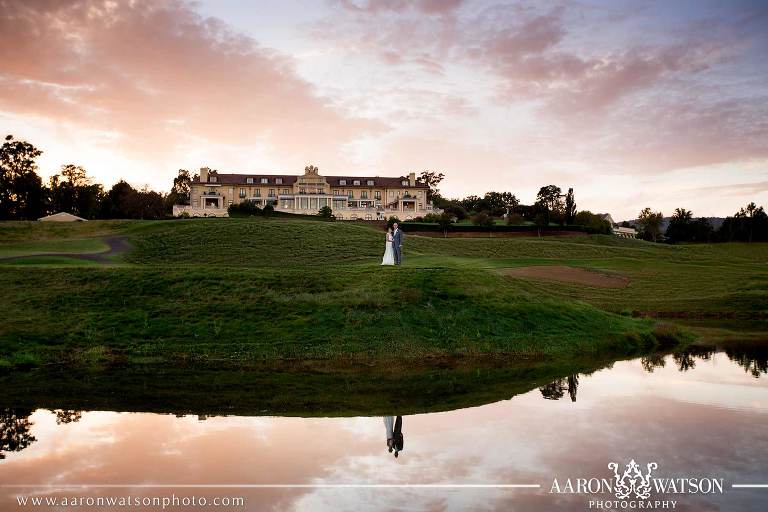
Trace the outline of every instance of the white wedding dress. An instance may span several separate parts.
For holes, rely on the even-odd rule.
[[[395,265],[394,257],[393,244],[393,240],[391,235],[388,232],[386,238],[385,251],[381,265]]]

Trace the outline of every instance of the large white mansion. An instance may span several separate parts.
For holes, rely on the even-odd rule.
[[[227,216],[228,205],[250,201],[261,207],[271,204],[275,210],[290,213],[316,215],[322,206],[329,206],[338,220],[381,220],[393,216],[407,220],[433,213],[433,208],[427,199],[428,185],[417,182],[415,172],[403,177],[320,176],[316,167],[306,167],[304,175],[225,174],[203,169],[191,184],[190,205],[174,205],[174,215],[181,215],[185,212],[191,216]]]

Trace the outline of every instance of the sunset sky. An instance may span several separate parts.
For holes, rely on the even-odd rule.
[[[0,128],[41,148],[40,173],[46,178],[66,163],[80,164],[107,187],[122,177],[133,184],[167,191],[178,169],[209,166],[223,172],[299,173],[311,162],[328,175],[396,175],[429,169],[447,174],[440,190],[449,198],[506,189],[531,204],[539,187],[550,183],[575,188],[578,208],[611,212],[616,219],[632,218],[646,205],[670,214],[676,206],[688,207],[697,215],[727,215],[752,200],[768,206],[768,1],[634,1],[526,2],[435,0],[238,1],[92,0],[0,0]]]

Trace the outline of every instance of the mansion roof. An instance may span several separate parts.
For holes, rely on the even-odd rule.
[[[428,185],[418,182],[413,186],[401,184],[405,181],[409,181],[407,176],[396,177],[364,176],[335,176],[321,175],[331,187],[362,188],[378,187],[393,188],[399,188],[406,187],[418,189],[429,189]],[[269,185],[282,186],[294,185],[301,175],[254,174],[216,173],[211,175],[218,177],[215,184],[244,185]],[[196,184],[201,183],[198,176],[192,182]],[[252,178],[252,183],[247,182],[248,178]],[[262,179],[266,179],[267,183],[261,183]],[[373,186],[367,183],[373,181]],[[356,180],[359,184],[355,185]]]

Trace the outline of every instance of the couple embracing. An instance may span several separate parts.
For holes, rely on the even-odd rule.
[[[394,223],[391,228],[387,228],[385,251],[381,265],[401,265],[401,258],[402,244],[404,236],[397,223]]]

